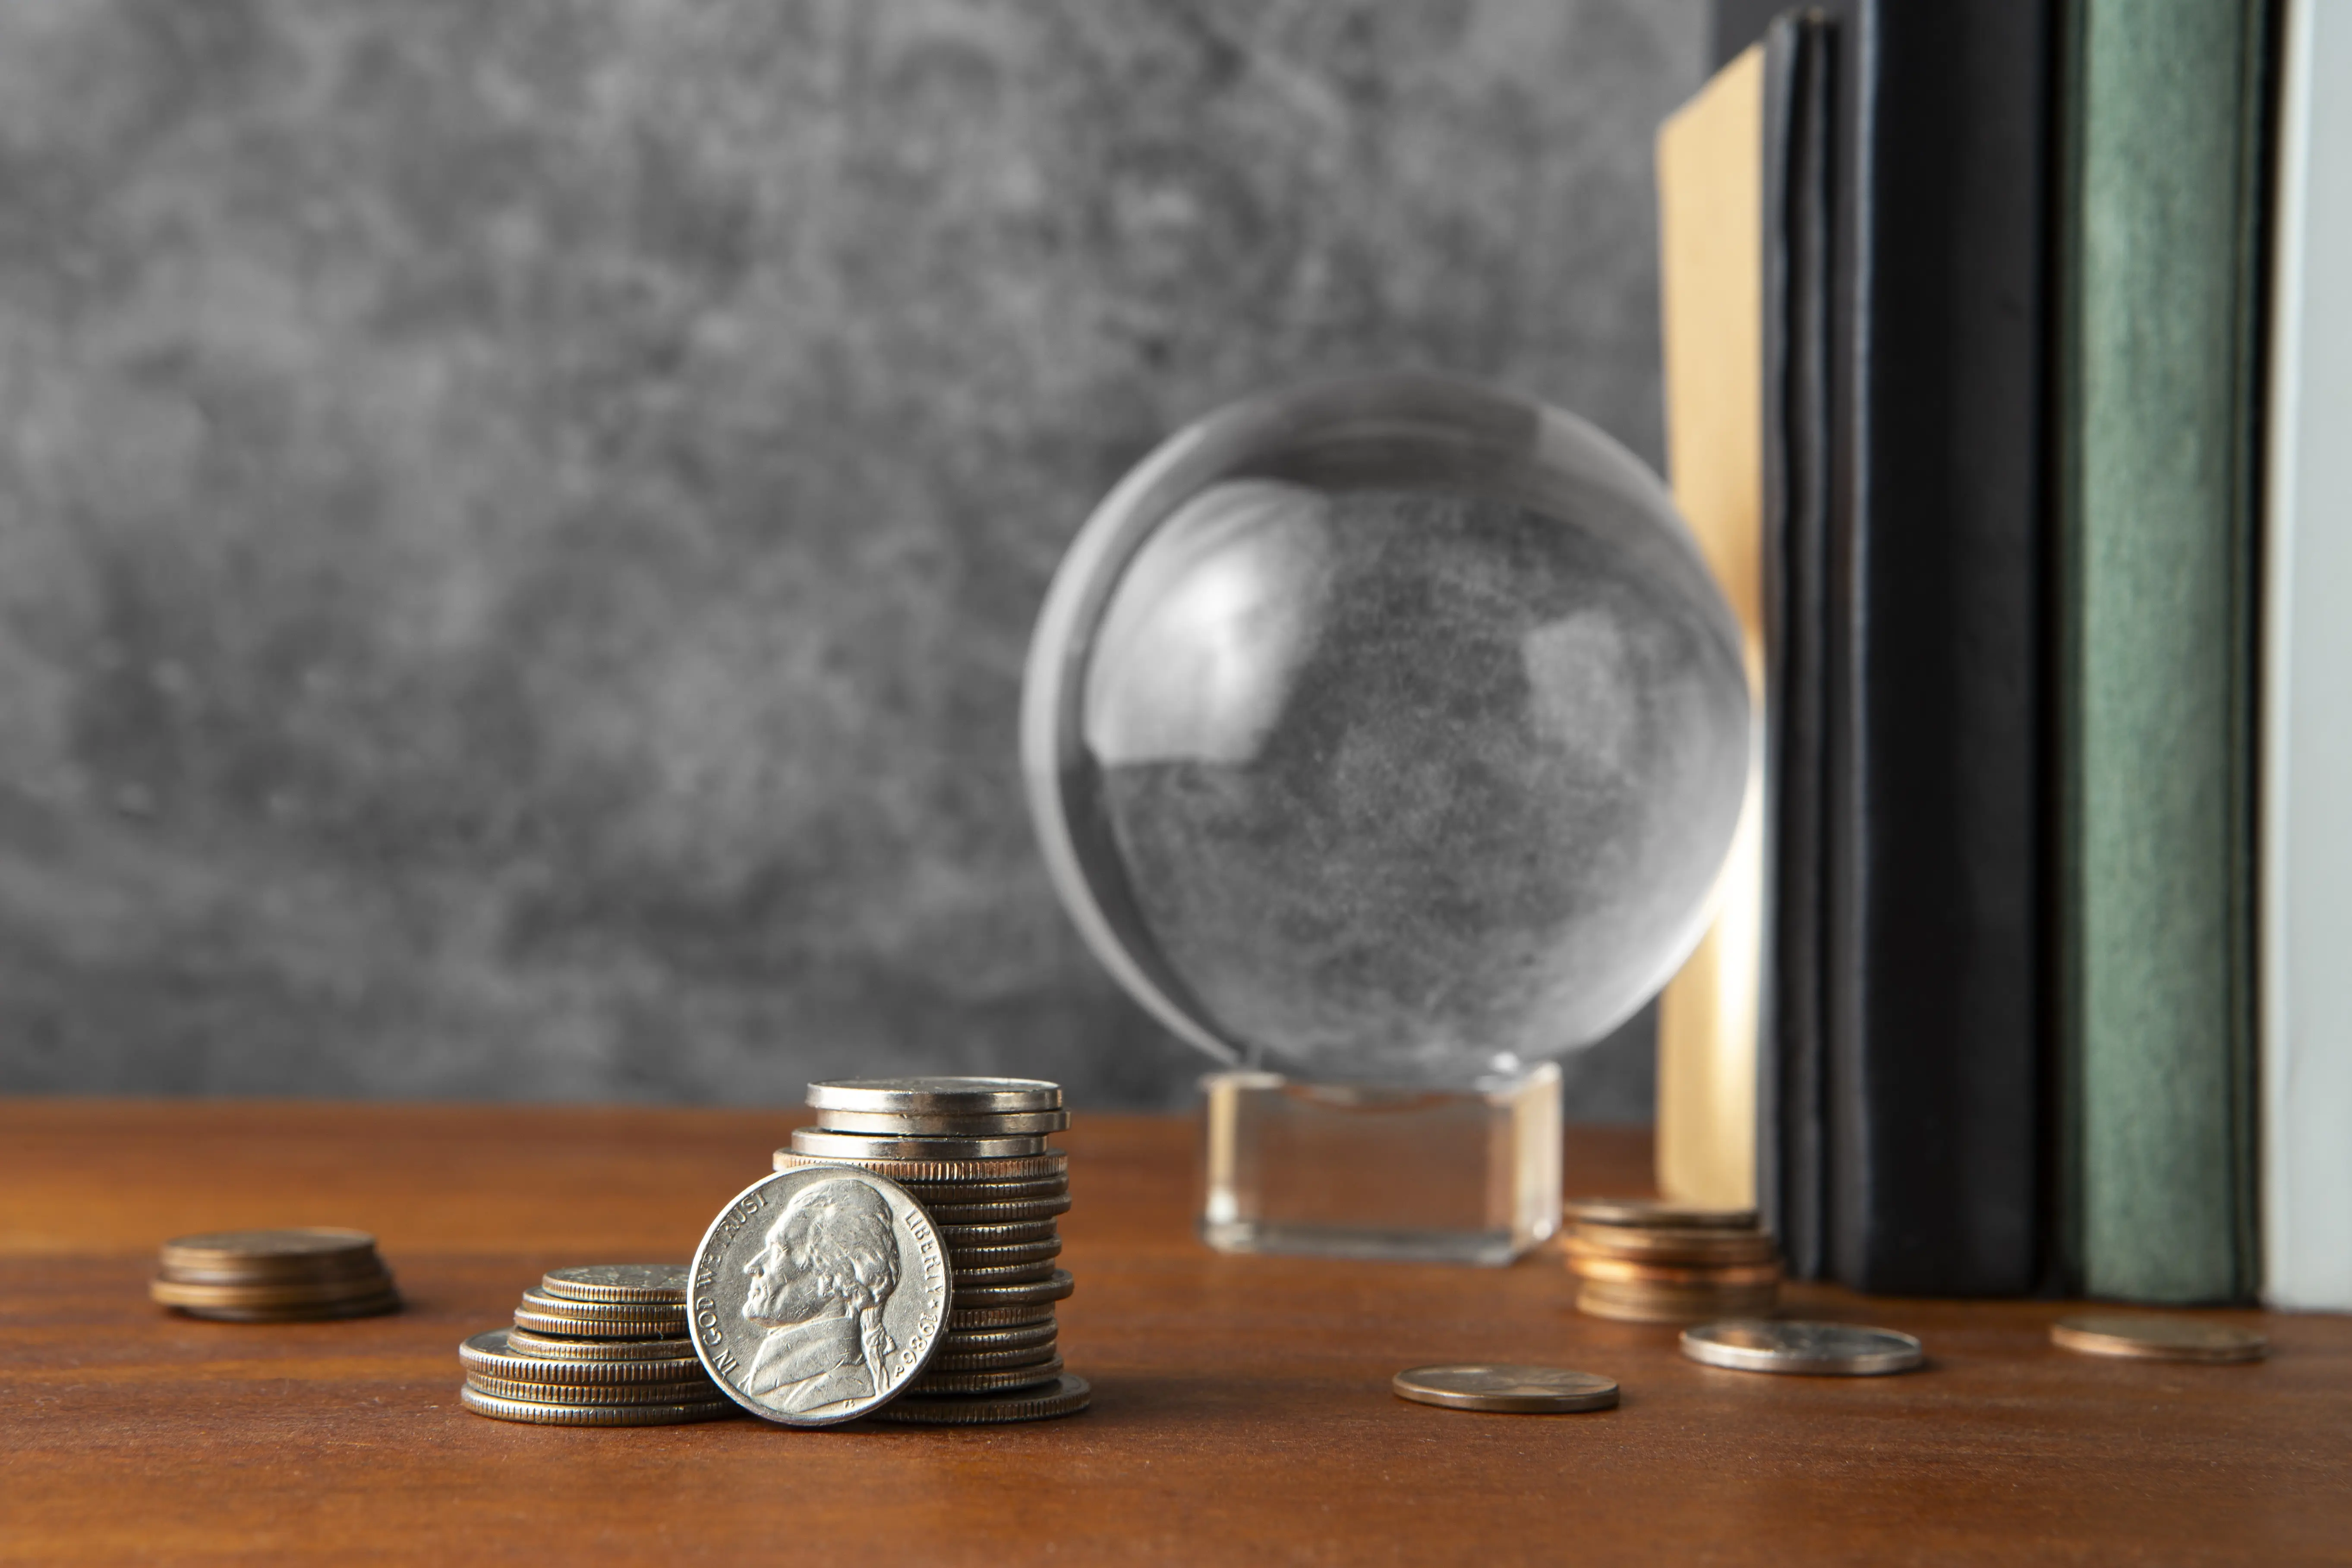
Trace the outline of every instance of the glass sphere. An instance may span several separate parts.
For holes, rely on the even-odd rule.
[[[1172,437],[1128,476],[1088,520],[1059,568],[1033,642],[1024,689],[1023,747],[1030,804],[1056,889],[1092,949],[1137,999],[1182,1037],[1217,1057],[1341,1080],[1463,1081],[1587,1046],[1629,1017],[1671,976],[1704,932],[1709,895],[1739,816],[1750,763],[1750,710],[1738,626],[1656,476],[1593,426],[1557,410],[1452,380],[1406,374],[1333,383],[1233,405]]]

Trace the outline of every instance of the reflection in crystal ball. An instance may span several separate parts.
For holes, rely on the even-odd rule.
[[[1587,1045],[1634,1012],[1675,970],[1703,930],[1706,900],[1740,809],[1748,770],[1748,686],[1730,616],[1655,479],[1597,431],[1556,413],[1425,377],[1307,393],[1306,411],[1241,416],[1241,437],[1138,509],[1135,486],[1114,494],[1065,563],[1030,675],[1031,784],[1058,885],[1098,952],[1140,998],[1189,1039],[1331,1079],[1461,1079]],[[1400,434],[1381,399],[1403,398],[1426,428]],[[1447,427],[1456,405],[1468,411],[1466,432]],[[1318,424],[1314,397],[1339,399]]]

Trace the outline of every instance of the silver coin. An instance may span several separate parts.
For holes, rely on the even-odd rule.
[[[1074,1289],[1074,1279],[1068,1271],[1054,1268],[1043,1279],[1019,1283],[977,1283],[967,1285],[959,1274],[953,1291],[953,1305],[958,1311],[990,1308],[1025,1306],[1055,1301],[1070,1297]]]
[[[884,1159],[930,1162],[962,1162],[1043,1155],[1047,1152],[1044,1135],[990,1137],[912,1137],[829,1131],[805,1128],[793,1131],[791,1146],[795,1152],[843,1159]]]
[[[949,1314],[950,1275],[945,1246],[923,1208],[897,1183],[868,1172],[836,1165],[775,1173],[746,1189],[713,1221],[697,1250],[690,1269],[689,1303],[696,1352],[715,1382],[737,1404],[766,1419],[793,1426],[826,1426],[856,1418],[887,1403],[924,1371],[944,1332]]]
[[[1685,1329],[1679,1338],[1684,1355],[1706,1364],[1742,1371],[1832,1375],[1878,1375],[1916,1368],[1923,1360],[1922,1345],[1916,1337],[1893,1331],[1837,1323],[1735,1318]]]
[[[1043,1220],[994,1225],[940,1225],[941,1235],[952,1252],[968,1247],[992,1247],[1058,1241],[1058,1225],[1051,1218]]]
[[[665,1383],[615,1383],[554,1384],[533,1381],[504,1378],[485,1371],[468,1370],[465,1386],[500,1399],[580,1405],[686,1405],[716,1398],[718,1394],[697,1363],[690,1378],[674,1379]]]
[[[1518,1364],[1454,1364],[1416,1367],[1398,1373],[1391,1380],[1392,1392],[1405,1400],[1443,1407],[1496,1413],[1546,1414],[1582,1412],[1612,1408],[1619,1404],[1620,1387],[1615,1380],[1570,1369]]]
[[[464,1385],[459,1390],[460,1403],[474,1413],[498,1419],[529,1424],[583,1426],[611,1426],[671,1425],[726,1418],[739,1414],[735,1405],[720,1398],[669,1405],[593,1405],[500,1398]]]
[[[676,1342],[677,1354],[658,1358],[557,1358],[528,1353],[509,1337],[518,1331],[500,1328],[472,1336],[459,1346],[460,1363],[470,1372],[509,1382],[563,1386],[617,1384],[653,1384],[696,1381],[708,1384],[708,1378],[687,1342]]]
[[[540,1334],[520,1326],[489,1331],[505,1336],[508,1353],[541,1360],[610,1363],[678,1359],[696,1360],[692,1342],[684,1336],[647,1339],[590,1339],[569,1335]],[[487,1342],[491,1336],[487,1333],[467,1342]]]
[[[685,1295],[686,1268],[683,1264],[605,1264],[562,1268],[547,1272],[540,1289],[546,1294],[564,1300],[593,1303],[672,1305],[682,1303]]]
[[[962,1114],[1056,1110],[1064,1105],[1060,1085],[1045,1080],[1023,1079],[944,1076],[861,1079],[820,1081],[808,1085],[806,1104],[816,1110],[933,1114]]]
[[[1064,1371],[1053,1384],[1005,1394],[971,1394],[908,1395],[874,1413],[876,1420],[911,1425],[954,1426],[1000,1424],[1045,1419],[1076,1414],[1088,1408],[1091,1388],[1086,1378]]]
[[[959,1274],[976,1269],[1016,1268],[1050,1262],[1063,1248],[1058,1237],[1033,1242],[992,1246],[961,1243],[943,1232],[943,1239],[949,1247],[952,1264]]]
[[[1069,1211],[1073,1202],[1067,1194],[1017,1201],[961,1203],[925,1200],[925,1205],[938,1224],[948,1226],[1013,1224],[1048,1219]]]
[[[821,1130],[894,1136],[929,1136],[994,1137],[1014,1135],[1039,1135],[1066,1131],[1070,1122],[1066,1110],[952,1114],[942,1114],[821,1110],[817,1122]]]

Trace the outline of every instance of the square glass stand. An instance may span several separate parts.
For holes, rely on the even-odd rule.
[[[1505,1265],[1553,1236],[1559,1227],[1562,1190],[1560,1073],[1547,1062],[1515,1077],[1488,1079],[1460,1089],[1305,1082],[1257,1070],[1225,1072],[1205,1077],[1206,1192],[1200,1228],[1202,1238],[1219,1251]]]

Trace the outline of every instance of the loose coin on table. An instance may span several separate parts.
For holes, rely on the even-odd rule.
[[[1398,1397],[1425,1405],[1479,1412],[1531,1414],[1575,1413],[1612,1408],[1619,1405],[1620,1390],[1617,1381],[1583,1372],[1548,1366],[1479,1363],[1417,1367],[1396,1373],[1391,1386]]]
[[[828,1426],[865,1415],[886,1404],[923,1373],[946,1330],[950,1300],[947,1249],[929,1218],[907,1190],[887,1177],[847,1166],[820,1166],[775,1173],[741,1192],[713,1221],[695,1253],[688,1279],[695,1347],[711,1378],[730,1399],[762,1418],[792,1426]]]
[[[2067,1317],[2052,1323],[2050,1337],[2055,1345],[2082,1353],[2119,1358],[2217,1363],[2256,1361],[2267,1354],[2267,1339],[2261,1333],[2191,1318],[2133,1313],[2091,1313]]]
[[[1922,1364],[1923,1352],[1917,1338],[1894,1331],[1837,1323],[1756,1320],[1733,1320],[1699,1325],[1684,1331],[1679,1339],[1684,1355],[1709,1365],[1740,1371],[1823,1375],[1875,1375],[1901,1372]]]

